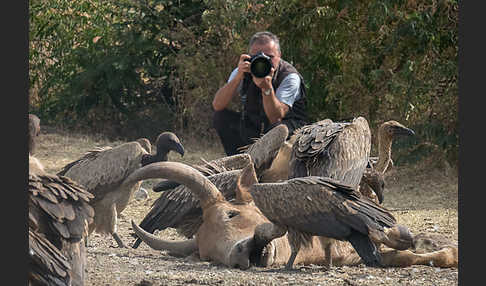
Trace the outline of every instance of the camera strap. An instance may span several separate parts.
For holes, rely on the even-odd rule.
[[[242,86],[240,93],[240,97],[242,109],[241,108],[240,127],[240,134],[241,138],[246,138],[246,125],[245,123],[247,115],[246,105],[247,101],[247,93],[251,78],[250,74],[245,74],[243,79]]]

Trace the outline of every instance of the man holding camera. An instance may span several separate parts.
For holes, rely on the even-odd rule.
[[[233,70],[226,84],[217,91],[212,103],[214,111],[213,124],[222,142],[225,152],[229,156],[239,153],[238,148],[253,143],[252,138],[257,138],[279,124],[285,124],[289,128],[289,137],[295,129],[307,124],[307,118],[305,102],[305,89],[302,76],[298,72],[291,64],[281,59],[281,52],[278,38],[272,33],[265,31],[254,34],[251,38],[249,44],[249,54],[242,54],[239,60],[238,67]],[[226,108],[232,99],[238,93],[241,101],[241,112],[232,111]]]

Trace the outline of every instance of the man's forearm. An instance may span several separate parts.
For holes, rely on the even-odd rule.
[[[263,95],[262,93],[263,101],[262,99],[263,103],[264,110],[266,115],[269,120],[270,124],[273,124],[279,121],[281,121],[288,111],[289,107],[285,104],[279,101],[277,97],[275,95],[275,90],[271,88],[271,93],[268,95]]]
[[[214,110],[216,111],[220,111],[227,107],[233,97],[236,93],[238,86],[240,83],[242,79],[242,77],[238,74],[232,80],[228,82],[217,91],[213,100],[212,105]]]

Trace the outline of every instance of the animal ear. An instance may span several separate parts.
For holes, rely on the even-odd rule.
[[[240,203],[248,203],[254,200],[248,190],[253,184],[258,183],[258,179],[257,179],[255,170],[252,162],[250,162],[241,172],[238,178],[237,182],[236,197],[236,201]]]

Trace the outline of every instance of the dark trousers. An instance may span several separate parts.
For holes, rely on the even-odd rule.
[[[223,146],[225,152],[227,156],[234,155],[240,153],[238,148],[246,145],[251,144],[250,138],[246,138],[242,137],[240,125],[241,117],[240,113],[232,110],[225,109],[221,111],[215,111],[213,117],[213,127],[215,128]]]
[[[262,127],[252,123],[251,121],[246,121],[244,125],[241,124],[241,117],[240,113],[232,110],[225,109],[221,111],[215,111],[213,117],[213,127],[215,128],[223,146],[226,155],[229,156],[241,153],[237,148],[252,144],[254,140],[260,137],[274,127],[280,124],[286,124],[289,130],[289,137],[296,128],[297,128],[306,124],[303,122],[297,122],[293,120],[286,120],[274,124],[267,127],[261,132]]]

